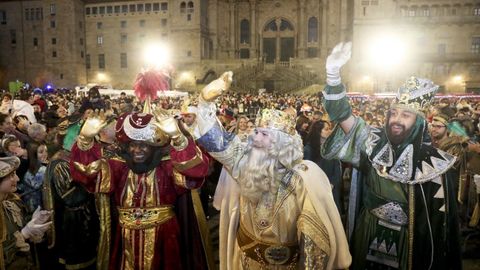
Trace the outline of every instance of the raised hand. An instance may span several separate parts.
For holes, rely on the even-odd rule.
[[[80,135],[81,135],[87,138],[92,138],[96,136],[107,124],[107,118],[104,111],[102,109],[101,111],[95,110],[95,111],[92,115],[87,118],[81,130]]]
[[[171,138],[176,138],[181,135],[181,132],[178,126],[178,122],[174,117],[171,112],[162,108],[158,108],[153,112],[156,121],[153,124],[163,132]]]
[[[223,73],[219,78],[213,81],[203,88],[201,92],[201,96],[205,101],[209,101],[209,102],[214,100],[221,95],[224,91],[228,90],[231,85],[233,78],[233,73],[232,71],[228,71],[224,73]]]
[[[343,42],[336,45],[329,56],[327,57],[326,64],[327,80],[327,84],[333,86],[339,85],[341,83],[340,72],[341,67],[347,63],[351,56],[352,43],[348,42],[344,43]]]

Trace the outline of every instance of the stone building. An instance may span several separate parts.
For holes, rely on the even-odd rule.
[[[430,78],[446,92],[480,92],[480,1],[465,0],[363,0],[355,1],[354,8],[353,33],[353,54],[350,64],[350,88],[359,91],[373,92],[392,91],[405,81],[408,76],[415,75]]]
[[[6,0],[0,2],[0,87],[5,87],[8,81],[20,80],[27,81],[36,86],[42,86],[48,83],[54,83],[59,86],[71,86],[79,82],[86,82],[85,51],[84,3],[78,0],[64,1],[12,1]]]
[[[262,88],[277,91],[297,90],[313,84],[323,84],[325,56],[338,41],[353,40],[353,58],[344,70],[343,78],[351,91],[392,91],[411,74],[431,78],[449,92],[477,91],[479,87],[480,35],[480,2],[472,0],[315,0],[294,0],[290,1],[270,0],[145,0],[138,1],[108,0],[37,0],[23,1],[5,0],[0,2],[0,86],[5,87],[8,81],[19,79],[40,86],[50,82],[59,87],[71,87],[79,84],[94,83],[106,84],[121,89],[130,89],[136,74],[145,66],[144,51],[148,43],[163,42],[170,47],[172,64],[175,69],[172,80],[174,86],[183,89],[194,89],[207,82],[225,70],[233,70],[235,74],[234,90],[256,90]]]
[[[260,88],[278,91],[301,89],[312,84],[321,84],[324,79],[324,61],[329,51],[338,41],[352,39],[353,0],[294,0],[290,1],[270,0],[144,0],[139,1],[81,0],[20,1],[0,1],[0,85],[5,88],[6,82],[17,79],[30,82],[37,86],[50,82],[59,87],[71,87],[79,84],[100,83],[123,89],[130,88],[136,75],[145,65],[144,55],[145,46],[154,42],[164,42],[170,47],[174,69],[173,84],[181,88],[194,89],[196,84],[204,84],[226,69],[235,71],[234,90],[256,90]]]

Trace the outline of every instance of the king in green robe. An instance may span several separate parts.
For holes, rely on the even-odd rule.
[[[359,171],[361,175],[352,192],[358,203],[349,211],[355,211],[353,230],[350,241],[350,247],[353,259],[351,269],[461,269],[458,221],[455,197],[450,169],[457,157],[430,146],[425,117],[421,111],[428,103],[438,89],[431,81],[412,77],[400,88],[396,99],[387,114],[385,128],[379,129],[367,125],[363,119],[352,115],[345,88],[340,82],[339,69],[349,58],[351,45],[340,44],[327,59],[327,85],[324,91],[324,105],[332,121],[338,123],[332,134],[322,146],[322,155],[328,159],[338,159],[351,164]]]

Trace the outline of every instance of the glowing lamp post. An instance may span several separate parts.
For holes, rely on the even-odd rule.
[[[159,43],[154,43],[147,45],[144,50],[144,59],[146,66],[146,67],[157,68],[162,68],[167,67],[170,63],[171,54],[169,49],[165,44]]]
[[[452,79],[453,83],[458,84],[462,84],[463,82],[463,77],[460,75],[456,75],[458,76],[454,76]]]
[[[451,78],[451,84],[455,90],[454,91],[458,90],[465,91],[465,81],[463,76],[461,75],[457,75]]]
[[[405,60],[407,53],[407,44],[404,40],[399,37],[387,34],[387,35],[380,36],[371,40],[368,44],[367,58],[369,64],[375,72],[375,73],[379,74],[380,73],[384,75],[385,83],[384,81],[385,88],[388,88],[389,83],[387,79],[387,73],[393,74],[394,71],[398,71],[402,64]],[[376,76],[376,81],[378,81],[378,76]],[[376,87],[378,88],[378,82]]]
[[[398,38],[391,36],[386,36],[380,38],[374,39],[371,44],[369,52],[369,57],[373,64],[381,68],[387,68],[397,66],[402,62],[406,55],[406,47],[404,43]]]
[[[184,71],[179,74],[175,81],[175,87],[177,88],[188,89],[192,89],[196,84],[195,78],[193,73],[189,71]]]
[[[105,73],[99,73],[97,74],[97,78],[100,84],[101,83],[102,83],[106,81],[106,77],[107,78]]]
[[[371,90],[370,86],[372,82],[372,78],[370,76],[366,75],[364,75],[361,79],[362,90],[365,91],[370,92]]]

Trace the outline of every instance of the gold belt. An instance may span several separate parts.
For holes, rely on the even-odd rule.
[[[147,208],[124,208],[118,207],[120,226],[127,229],[146,229],[154,227],[164,223],[176,215],[173,210],[173,206],[168,205],[166,206]]]
[[[286,265],[293,266],[297,263],[298,259],[298,248],[299,248],[297,243],[286,243],[278,244],[266,243],[257,239],[252,235],[245,230],[240,223],[239,229],[237,233],[237,241],[240,248],[248,258],[252,259],[264,266],[269,265]]]

